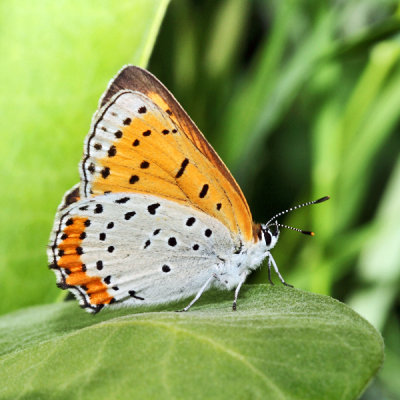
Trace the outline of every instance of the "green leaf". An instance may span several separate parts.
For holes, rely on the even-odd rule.
[[[172,312],[186,302],[144,309],[105,310],[93,317],[78,309],[76,302],[72,302],[33,307],[4,316],[0,320],[0,398],[93,399],[173,398],[264,399],[357,399],[381,365],[383,357],[383,343],[380,335],[371,325],[348,307],[334,299],[293,289],[252,284],[242,290],[237,312],[231,312],[231,292],[210,291],[187,313]]]
[[[5,0],[0,3],[0,53],[7,56],[0,58],[0,70],[2,94],[0,101],[0,129],[2,133],[2,145],[0,149],[2,184],[5,188],[0,199],[0,281],[2,296],[0,304],[0,313],[23,306],[53,301],[59,292],[54,285],[54,278],[47,269],[46,247],[56,209],[64,193],[79,180],[78,163],[82,153],[84,138],[89,129],[91,118],[97,107],[98,100],[110,80],[124,64],[133,63],[142,66],[146,65],[169,0],[95,1],[56,1],[24,2]]]

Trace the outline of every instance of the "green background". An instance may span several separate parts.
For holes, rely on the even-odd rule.
[[[386,361],[378,377],[364,395],[365,399],[400,399],[400,324],[399,319],[400,244],[400,137],[399,133],[400,101],[400,13],[398,1],[353,1],[329,3],[325,1],[243,1],[239,0],[201,1],[176,0],[171,2],[156,39],[168,2],[162,0],[37,2],[7,0],[0,2],[0,80],[1,176],[3,184],[0,201],[0,313],[6,313],[26,306],[56,302],[62,293],[56,288],[54,275],[48,270],[45,250],[56,208],[64,192],[79,180],[77,165],[82,153],[82,145],[99,98],[111,77],[126,63],[146,66],[161,79],[183,105],[227,164],[243,189],[256,221],[266,221],[273,214],[295,204],[325,195],[332,196],[329,202],[293,213],[283,219],[283,223],[315,231],[317,236],[310,238],[288,231],[283,233],[273,253],[286,280],[301,289],[332,296],[347,303],[369,320],[384,335]],[[252,282],[266,282],[266,270],[262,267],[252,278]]]

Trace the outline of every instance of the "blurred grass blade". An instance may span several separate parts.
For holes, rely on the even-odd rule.
[[[400,44],[396,42],[383,42],[373,48],[369,62],[358,82],[350,98],[342,119],[342,128],[344,132],[342,141],[343,151],[348,152],[350,146],[354,144],[354,139],[369,114],[374,101],[383,87],[387,76],[394,66],[399,58],[400,54]]]
[[[214,22],[210,25],[211,32],[204,60],[204,67],[208,72],[209,78],[214,81],[233,68],[244,40],[243,36],[248,18],[250,3],[239,0],[224,0],[219,3]]]
[[[282,6],[283,11],[278,15],[272,31],[271,43],[263,50],[256,69],[250,72],[249,82],[242,82],[249,89],[238,92],[221,123],[224,128],[225,134],[220,136],[224,143],[219,147],[224,149],[224,158],[228,164],[232,166],[235,174],[240,181],[243,174],[248,174],[261,143],[276,125],[296,96],[301,87],[308,78],[315,67],[315,64],[325,52],[330,35],[332,14],[328,13],[321,16],[312,34],[301,41],[291,55],[288,61],[283,55],[283,50],[288,39],[286,25],[292,23],[295,16]]]
[[[342,135],[344,145],[343,152],[344,156],[342,162],[343,166],[338,177],[338,192],[339,200],[342,206],[340,214],[337,219],[337,226],[339,230],[358,216],[360,208],[359,204],[374,171],[372,165],[374,159],[387,139],[393,132],[393,128],[400,118],[399,110],[397,106],[400,102],[400,72],[399,68],[400,48],[400,42],[381,43],[372,58],[366,74],[371,79],[362,79],[364,88],[374,87],[376,78],[379,88],[371,90],[366,89],[359,92],[353,106],[350,105],[344,121]],[[353,131],[347,128],[345,121],[349,119],[352,114],[357,115],[357,103],[363,114],[359,126],[353,125]],[[386,75],[396,67],[394,74],[383,81],[381,74]],[[365,98],[370,99],[365,102]],[[373,112],[370,111],[373,106]]]
[[[361,252],[358,268],[359,277],[368,285],[366,289],[354,293],[349,300],[350,304],[376,327],[382,329],[388,313],[397,294],[400,277],[399,261],[400,257],[400,210],[399,206],[400,192],[400,158],[398,158],[396,167],[389,182],[374,221],[372,225],[374,232],[365,242]]]
[[[240,129],[245,129],[246,133],[250,132],[250,128],[259,114],[261,108],[260,103],[265,96],[271,89],[273,81],[284,53],[285,45],[288,40],[289,31],[288,27],[291,23],[296,13],[295,10],[291,10],[283,3],[279,3],[278,5],[269,36],[265,38],[249,72],[245,76],[232,99],[228,105],[228,108],[220,121],[221,133],[217,140],[218,148],[221,148],[222,158],[231,166],[239,156],[242,149],[241,144],[243,133]],[[240,125],[235,129],[238,123]]]

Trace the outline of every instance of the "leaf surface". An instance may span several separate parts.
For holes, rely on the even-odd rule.
[[[383,360],[383,344],[379,333],[367,322],[348,307],[332,298],[292,289],[262,285],[249,285],[242,290],[237,312],[231,311],[231,292],[210,291],[188,313],[176,313],[186,302],[147,308],[104,310],[95,316],[87,314],[78,308],[75,301],[34,307],[8,314],[0,319],[0,398],[93,399],[171,398],[266,399],[356,399],[377,371]]]

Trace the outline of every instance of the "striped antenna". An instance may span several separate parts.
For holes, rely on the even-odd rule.
[[[276,224],[280,227],[286,228],[292,230],[308,235],[313,236],[315,235],[315,233],[311,231],[307,231],[292,227],[287,225],[281,224]]]
[[[267,227],[275,220],[279,217],[288,213],[294,210],[307,206],[314,204],[320,203],[326,201],[330,198],[329,196],[325,196],[316,200],[304,203],[293,207],[278,213],[269,220],[266,224]],[[313,234],[312,232],[308,233],[307,231],[298,230],[297,228],[293,228],[288,226],[284,226],[279,224],[280,226],[285,227],[289,229],[297,230],[303,233],[308,234],[312,236]]]

